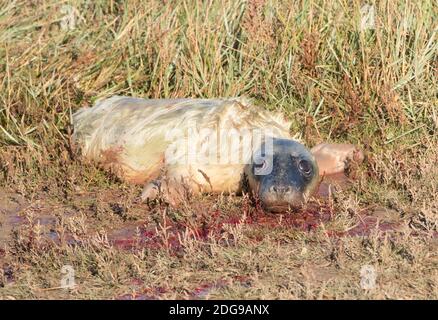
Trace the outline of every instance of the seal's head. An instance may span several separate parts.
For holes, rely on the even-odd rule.
[[[252,163],[246,166],[245,172],[247,177],[250,190],[256,194],[261,201],[264,208],[269,211],[276,212],[286,211],[290,208],[299,207],[313,191],[317,185],[318,177],[318,167],[314,158],[307,148],[295,141],[286,139],[270,138],[262,143],[260,148],[254,154],[252,158]]]

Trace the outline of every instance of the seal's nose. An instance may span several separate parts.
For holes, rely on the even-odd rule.
[[[292,187],[290,186],[271,186],[270,188],[270,192],[277,195],[278,196],[283,196],[292,193]]]

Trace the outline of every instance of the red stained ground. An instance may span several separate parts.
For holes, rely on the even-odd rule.
[[[286,212],[282,214],[265,213],[256,202],[252,206],[245,204],[240,211],[225,214],[217,209],[208,211],[200,218],[190,224],[172,221],[168,218],[161,222],[161,226],[147,225],[137,223],[125,224],[122,228],[111,231],[108,235],[109,242],[116,248],[126,250],[146,249],[151,250],[166,250],[171,254],[178,255],[184,252],[184,238],[200,241],[206,241],[213,239],[218,242],[232,243],[235,239],[227,230],[232,226],[253,227],[254,230],[266,228],[270,230],[292,230],[310,232],[316,229],[323,223],[329,222],[333,217],[334,213],[327,200],[332,194],[348,186],[350,182],[346,176],[344,174],[325,177],[319,187],[315,197],[321,199],[310,204],[296,212]],[[333,237],[356,236],[366,236],[376,230],[383,233],[394,232],[399,224],[386,222],[382,223],[370,212],[365,212],[360,217],[356,217],[359,222],[354,228],[341,232],[327,230],[327,235]],[[115,299],[134,299],[139,300],[158,299],[169,290],[161,287],[144,289],[142,281],[138,279],[132,279],[132,292],[121,295]],[[221,279],[213,283],[203,283],[181,296],[186,299],[205,299],[212,290],[226,288],[231,281]],[[49,228],[54,222],[53,218],[38,217],[34,222],[49,227],[45,236],[56,243],[61,241],[58,234]],[[20,216],[10,215],[10,225],[17,227],[25,223],[24,218]],[[250,286],[250,281],[244,276],[237,276],[231,280],[245,286]],[[261,241],[263,233],[248,237],[256,242]],[[70,244],[80,244],[66,235],[62,238]],[[13,274],[9,274],[7,269],[4,273],[9,275],[9,280],[13,281]],[[0,256],[4,253],[0,250]]]
[[[167,218],[164,223],[166,230],[165,234],[155,227],[131,226],[116,231],[108,236],[114,246],[124,249],[144,248],[155,249],[166,249],[177,252],[182,246],[181,239],[183,234],[189,232],[190,238],[203,241],[213,238],[217,241],[232,241],[231,237],[224,240],[224,234],[228,225],[235,226],[239,224],[261,228],[270,228],[293,229],[299,231],[311,231],[316,229],[323,223],[329,222],[334,214],[331,208],[327,204],[313,203],[296,212],[286,212],[282,214],[267,213],[258,207],[250,215],[243,217],[241,212],[223,217],[218,210],[208,213],[209,220],[197,221],[196,225],[187,225],[180,222],[176,223]],[[398,224],[388,223],[379,223],[379,220],[368,213],[364,213],[359,219],[359,223],[353,228],[344,232],[328,232],[329,236],[365,236],[378,227],[378,231],[386,232],[394,230]],[[319,198],[327,198],[333,193],[345,187],[350,183],[347,177],[341,174],[326,177],[320,185],[317,194]],[[253,240],[262,240],[257,238]]]

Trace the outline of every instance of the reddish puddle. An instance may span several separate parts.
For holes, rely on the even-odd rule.
[[[183,247],[181,240],[186,233],[192,239],[204,241],[213,238],[218,241],[233,241],[233,238],[223,238],[228,226],[244,225],[262,228],[287,228],[299,231],[311,231],[316,229],[323,223],[329,222],[334,214],[329,206],[313,203],[296,212],[286,212],[282,214],[266,213],[260,208],[250,215],[243,218],[240,212],[232,216],[222,217],[219,211],[213,211],[208,214],[210,222],[204,221],[197,221],[195,226],[182,223],[176,223],[168,219],[163,224],[162,228],[134,225],[126,226],[122,229],[112,232],[109,236],[110,242],[116,247],[124,249],[144,248],[155,249],[167,248],[168,250],[177,251]],[[344,232],[328,232],[329,236],[367,236],[374,229],[384,232],[394,231],[398,225],[394,223],[379,223],[379,219],[373,216],[371,210],[358,217],[359,223],[353,228]],[[326,176],[320,184],[316,196],[323,199],[347,186],[352,182],[343,174]],[[253,240],[262,240],[257,238]]]
[[[168,217],[157,226],[134,223],[125,223],[123,227],[109,232],[108,239],[115,248],[126,250],[148,249],[153,250],[166,250],[171,254],[178,255],[183,252],[185,239],[200,241],[206,241],[213,239],[218,242],[233,243],[232,233],[228,232],[229,228],[238,226],[247,227],[275,229],[281,230],[288,229],[309,232],[318,228],[321,224],[329,222],[333,218],[334,210],[327,205],[328,201],[320,201],[324,204],[312,203],[297,212],[286,212],[282,214],[276,214],[266,213],[260,209],[249,210],[252,212],[243,218],[244,209],[229,215],[213,210],[190,225],[184,223],[171,221]],[[349,230],[340,232],[328,230],[327,234],[332,237],[357,236],[367,236],[372,232],[377,230],[383,234],[396,231],[399,226],[396,222],[381,222],[371,209],[353,218],[358,221],[357,225]],[[55,230],[56,221],[54,217],[46,216],[35,217],[31,223],[16,210],[7,214],[6,224],[9,231],[27,223],[44,225],[44,237],[58,244],[61,240]],[[249,279],[244,276],[237,276],[229,280],[219,280],[214,282],[201,284],[182,296],[186,299],[205,299],[212,291],[225,288],[232,282],[245,286],[251,286]],[[169,290],[162,287],[145,288],[141,280],[132,279],[132,293],[120,295],[116,299],[132,299],[141,300],[158,299]],[[351,182],[344,174],[325,177],[319,186],[316,196],[323,200],[332,194],[348,186]],[[3,272],[7,277],[7,281],[13,281],[13,272],[3,265]],[[64,235],[63,240],[70,244],[81,245],[77,241],[69,240],[69,235]],[[263,240],[261,235],[249,236],[255,242]],[[0,248],[0,258],[5,251]]]
[[[256,209],[248,216],[242,218],[243,212],[235,212],[227,216],[216,210],[206,214],[210,218],[203,221],[195,221],[195,225],[191,225],[166,219],[161,226],[136,224],[124,224],[123,228],[117,229],[109,232],[108,239],[115,247],[128,250],[141,248],[156,249],[166,249],[177,254],[183,247],[182,239],[186,238],[202,241],[212,238],[218,241],[229,242],[234,240],[227,230],[231,226],[242,225],[273,229],[278,228],[286,228],[301,231],[311,231],[317,229],[321,224],[330,221],[333,214],[332,209],[325,204],[319,204],[313,203],[296,212],[286,212],[282,214],[265,213],[261,208]],[[24,224],[39,224],[44,227],[43,238],[49,239],[56,243],[61,243],[59,235],[55,232],[56,219],[52,216],[43,215],[35,216],[31,223],[25,217],[18,212],[23,208],[18,208],[7,215],[7,220],[4,224],[10,231]],[[331,236],[366,236],[373,230],[377,229],[383,232],[393,231],[398,225],[394,223],[378,223],[378,219],[372,215],[371,211],[358,218],[359,222],[354,228],[344,232],[327,232]],[[319,186],[316,196],[323,199],[348,186],[351,182],[343,173],[324,177]],[[63,242],[69,244],[80,244],[68,235],[63,235]],[[263,240],[255,236],[253,240],[258,241]]]
[[[230,285],[234,283],[240,285],[244,287],[251,287],[250,278],[245,276],[235,276],[230,279],[220,279],[216,281],[212,282],[208,282],[202,283],[194,288],[186,292],[181,294],[179,298],[188,300],[192,300],[205,299],[215,290],[219,290],[227,288]],[[137,292],[139,288],[134,286],[131,293],[121,295],[114,298],[117,300],[157,300],[161,298],[163,294],[168,292],[171,290],[161,287],[156,287],[141,289]],[[139,285],[142,283],[141,280]]]

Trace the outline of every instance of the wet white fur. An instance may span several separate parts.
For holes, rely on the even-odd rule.
[[[174,129],[185,131],[195,123],[197,131],[206,128],[224,130],[232,135],[243,130],[268,129],[272,131],[272,136],[291,139],[289,131],[290,123],[284,120],[282,115],[272,113],[251,103],[249,100],[241,98],[217,99],[164,99],[150,100],[117,96],[97,102],[92,108],[82,108],[73,115],[74,141],[81,146],[83,155],[92,160],[100,162],[103,166],[114,168],[119,175],[128,181],[142,183],[158,177],[164,168],[169,176],[176,179],[187,177],[193,182],[193,186],[217,192],[237,190],[245,159],[241,163],[224,165],[192,162],[181,164],[166,165],[164,158],[165,152],[174,141],[167,136]],[[201,140],[196,143],[201,148],[206,141]],[[227,143],[221,143],[221,147],[229,147]],[[248,158],[251,154],[244,154],[242,158]],[[192,137],[185,136],[184,140]]]

